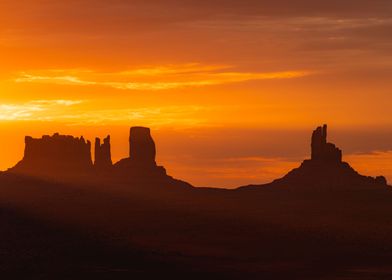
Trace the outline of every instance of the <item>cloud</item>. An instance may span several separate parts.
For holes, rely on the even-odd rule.
[[[0,107],[0,121],[21,120],[27,119],[34,115],[34,114],[38,112],[41,112],[45,109],[38,105],[29,104],[21,105],[5,104],[1,104]]]
[[[392,1],[388,0],[275,0],[211,0],[207,1],[187,0],[140,0],[128,1],[124,0],[108,1],[101,0],[59,1],[16,1],[6,0],[1,2],[0,10],[8,11],[3,18],[5,28],[0,40],[0,44],[4,45],[21,55],[28,53],[40,57],[42,53],[51,53],[67,63],[77,54],[82,53],[81,62],[95,61],[95,65],[104,63],[95,60],[98,55],[110,59],[114,66],[125,67],[133,62],[162,60],[160,61],[212,60],[227,63],[246,64],[263,63],[264,69],[285,68],[289,65],[296,69],[323,69],[327,65],[336,65],[337,70],[347,67],[358,69],[358,64],[362,63],[363,69],[371,69],[372,64],[388,61],[390,67],[390,50],[392,46],[391,25]],[[148,88],[157,89],[178,87],[177,83],[146,85],[135,80],[127,84],[112,84],[112,87],[130,89]],[[93,80],[77,80],[78,76],[64,76],[57,77],[59,83],[80,84],[97,81]],[[132,75],[141,74],[150,75],[171,70],[155,68],[134,70]],[[11,60],[10,67],[15,63]]]
[[[0,121],[10,121],[33,120],[45,120],[51,117],[46,115],[51,112],[57,112],[65,107],[69,107],[75,105],[80,104],[84,102],[83,100],[35,100],[28,102],[20,104],[0,104]]]
[[[33,100],[25,103],[5,104],[0,104],[0,122],[23,121],[34,121],[57,122],[64,123],[68,125],[85,125],[102,126],[111,124],[120,125],[129,125],[129,123],[136,122],[140,125],[144,125],[153,127],[170,126],[174,125],[177,127],[193,127],[198,125],[202,125],[206,126],[207,120],[201,117],[196,113],[205,112],[216,109],[216,107],[188,106],[143,107],[131,108],[119,108],[107,109],[95,108],[93,109],[88,106],[84,106],[85,100],[60,100]]]
[[[70,100],[59,99],[55,100],[34,100],[28,103],[35,105],[42,106],[47,106],[60,105],[69,106],[76,105],[80,104],[84,102],[84,100]]]
[[[210,110],[214,110],[214,108],[208,108],[200,106],[165,106],[163,107],[141,107],[122,109],[101,109],[87,110],[60,115],[58,119],[66,122],[72,125],[93,125],[100,126],[112,124],[121,125],[128,125],[133,122],[137,122],[139,125],[143,125],[151,127],[173,126],[180,127],[193,127],[201,125],[206,126],[207,120],[196,114]]]
[[[93,82],[83,81],[78,78],[79,77],[71,76],[45,76],[35,75],[24,73],[22,73],[20,77],[16,78],[15,81],[17,83],[26,83],[30,82],[47,83],[57,84],[64,85],[89,85],[96,84]]]
[[[117,73],[116,74],[127,76],[155,76],[170,75],[193,74],[209,72],[216,71],[233,68],[229,65],[205,65],[198,63],[186,63],[188,64],[170,65],[156,66],[130,70]]]
[[[197,64],[186,64],[182,65],[161,66],[146,68],[135,69],[126,71],[110,73],[95,73],[90,71],[78,73],[86,78],[82,78],[75,75],[64,74],[66,75],[54,75],[52,71],[48,71],[44,74],[33,74],[21,73],[19,77],[15,78],[15,83],[37,83],[67,85],[88,86],[100,86],[123,90],[165,90],[192,87],[197,87],[235,83],[250,81],[255,81],[277,79],[289,79],[307,76],[312,73],[309,71],[293,71],[271,72],[250,72],[228,71],[234,67],[226,66],[205,65]],[[68,70],[62,70],[65,74]],[[60,73],[60,70],[55,71]]]

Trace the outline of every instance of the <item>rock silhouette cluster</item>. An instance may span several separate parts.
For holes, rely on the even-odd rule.
[[[156,147],[149,128],[143,127],[131,127],[129,141],[129,156],[113,164],[111,157],[110,135],[106,137],[101,144],[101,139],[95,138],[95,159],[93,164],[91,153],[91,143],[82,137],[78,138],[56,134],[37,139],[27,136],[24,157],[17,165],[9,170],[10,172],[48,178],[63,179],[81,179],[98,181],[121,182],[148,182],[153,185],[181,182],[181,185],[191,186],[190,184],[176,180],[167,175],[165,168],[156,164]],[[325,124],[313,131],[311,142],[311,159],[303,161],[300,167],[291,171],[283,178],[275,180],[272,184],[318,188],[342,188],[354,186],[360,186],[387,185],[386,177],[380,176],[375,178],[361,175],[354,170],[348,163],[342,161],[342,151],[333,144],[327,141],[328,129]]]
[[[383,177],[373,178],[360,175],[342,160],[342,152],[327,139],[327,125],[316,129],[312,136],[311,157],[284,177],[269,184],[233,189],[192,188],[189,184],[174,179],[167,175],[165,169],[157,165],[155,157],[157,151],[149,128],[132,127],[129,140],[130,152],[125,159],[112,163],[110,137],[95,140],[95,159],[92,163],[91,143],[83,139],[57,134],[36,139],[27,136],[24,159],[8,172],[0,172],[0,268],[4,279],[103,279],[210,279],[211,275],[216,279],[345,279],[392,279],[389,265],[392,248],[392,228],[389,214],[392,210],[392,193]],[[33,178],[19,175],[27,174],[41,178]],[[56,180],[42,180],[42,177],[49,177]]]
[[[155,160],[156,154],[156,148],[149,128],[141,127],[132,127],[130,131],[129,143],[130,147],[129,157],[121,160],[113,165],[111,154],[110,136],[105,137],[102,143],[100,138],[95,138],[95,158],[93,164],[91,152],[91,143],[82,137],[78,138],[56,134],[52,136],[47,136],[37,139],[27,136],[24,157],[17,165],[9,170],[10,172],[20,174],[59,180],[66,179],[70,179],[124,181],[145,180],[152,181],[163,181],[172,180],[172,178],[166,174],[166,170],[162,167],[157,165]]]

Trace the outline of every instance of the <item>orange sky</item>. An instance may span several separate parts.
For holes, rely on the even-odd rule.
[[[309,136],[315,126],[327,122],[330,126],[332,140],[345,151],[346,159],[363,173],[371,175],[385,174],[392,180],[392,171],[387,167],[392,161],[391,75],[392,57],[392,2],[379,0],[316,1],[214,0],[201,2],[196,0],[128,1],[79,0],[59,1],[25,0],[16,1],[2,0],[0,6],[0,165],[2,170],[16,163],[23,153],[23,136],[27,134],[35,136],[57,132],[84,135],[89,138],[111,134],[113,139],[113,156],[115,160],[127,155],[128,126],[138,125],[151,126],[158,148],[158,162],[167,167],[170,174],[200,186],[234,186],[250,183],[262,183],[282,175],[308,156]]]

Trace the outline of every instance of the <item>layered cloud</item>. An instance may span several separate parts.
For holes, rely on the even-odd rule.
[[[288,79],[301,77],[310,75],[310,71],[293,71],[271,72],[245,72],[233,71],[232,67],[224,66],[204,65],[193,63],[193,64],[161,66],[147,68],[133,69],[121,72],[103,73],[99,73],[91,71],[83,71],[79,73],[74,70],[70,73],[66,70],[44,71],[41,70],[39,74],[21,73],[14,81],[17,83],[38,83],[85,86],[101,86],[124,90],[164,90],[191,87],[196,87],[226,84],[260,80],[281,79]]]
[[[5,0],[1,2],[1,8],[17,7],[20,9],[9,11],[13,13],[21,13],[30,17],[37,17],[45,13],[48,19],[56,18],[60,20],[71,17],[75,20],[81,20],[85,18],[92,18],[96,21],[106,20],[115,14],[121,23],[134,22],[149,22],[170,23],[178,21],[182,22],[209,18],[241,16],[252,16],[256,15],[294,17],[303,16],[337,16],[348,15],[352,17],[358,17],[366,15],[382,15],[389,16],[392,8],[390,0],[348,0],[344,1],[336,0],[325,1],[317,0],[277,0],[273,1],[267,0],[245,0],[241,1],[231,0],[211,0],[207,1],[189,0],[151,0],[147,2],[142,0],[115,0],[110,2],[103,0],[71,0],[64,2],[54,1],[48,2],[24,0],[16,1]]]
[[[57,66],[75,62],[89,68],[89,63],[112,64],[120,69],[132,64],[151,63],[173,61],[177,62],[192,61],[212,61],[224,64],[256,64],[266,72],[270,72],[274,69],[319,69],[338,64],[334,69],[355,68],[359,66],[370,71],[372,66],[390,67],[392,63],[389,51],[392,45],[391,23],[392,2],[388,0],[350,0],[344,1],[298,0],[294,1],[288,0],[269,1],[265,0],[223,1],[219,0],[203,1],[190,0],[112,1],[95,0],[67,1],[15,1],[5,0],[0,3],[0,59],[6,64],[8,50],[12,49],[25,63],[34,59],[29,56],[38,52],[36,65],[41,63],[40,57],[55,58]],[[178,84],[157,83],[153,85],[144,84],[136,82],[107,85],[122,88],[176,88]],[[76,77],[59,76],[58,80],[75,79],[71,82],[96,82],[88,80],[78,81]],[[9,61],[10,67],[16,67],[16,58]],[[2,51],[2,45],[9,48]]]

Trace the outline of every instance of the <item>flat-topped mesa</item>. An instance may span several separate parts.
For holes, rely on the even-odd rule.
[[[83,137],[77,138],[70,136],[60,135],[57,133],[52,136],[46,135],[39,139],[36,139],[29,136],[25,136],[25,149],[23,158],[11,171],[24,174],[40,176],[51,177],[74,174],[79,174],[91,170],[92,166],[91,151],[91,145],[90,141],[86,141]]]
[[[151,136],[150,129],[145,127],[133,127],[130,129],[129,146],[129,156],[132,161],[138,164],[145,165],[156,165],[155,156],[156,158],[156,149],[154,141]]]
[[[334,162],[338,163],[342,162],[342,151],[333,144],[327,142],[327,125],[322,126],[324,127],[319,127],[314,131],[312,135],[311,152],[311,161]]]
[[[104,169],[109,168],[113,165],[111,157],[110,135],[109,135],[105,138],[104,139],[102,145],[101,143],[101,139],[96,137],[95,142],[95,157],[94,166],[99,169]]]

